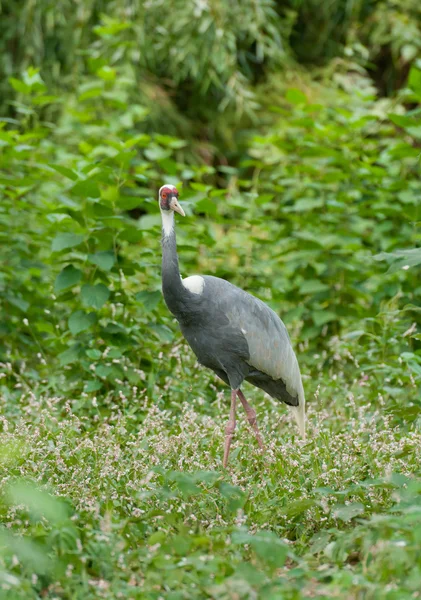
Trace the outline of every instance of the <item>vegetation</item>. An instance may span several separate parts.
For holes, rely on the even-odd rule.
[[[164,14],[164,3],[105,3],[94,0],[78,5],[62,0],[57,3],[5,2],[3,12],[2,93],[0,202],[1,269],[0,280],[0,585],[2,599],[191,598],[417,598],[421,582],[421,479],[420,186],[419,164],[421,81],[418,2],[331,2],[314,17],[314,2],[174,2],[173,14]],[[163,302],[160,289],[160,219],[156,190],[165,181],[178,185],[187,217],[176,221],[182,273],[210,273],[230,280],[266,301],[286,321],[302,369],[308,405],[308,440],[300,440],[285,408],[254,388],[244,388],[257,412],[269,451],[262,457],[241,414],[228,470],[221,469],[221,452],[228,409],[226,387],[196,363]]]

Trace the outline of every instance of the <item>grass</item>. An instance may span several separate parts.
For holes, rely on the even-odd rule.
[[[416,426],[396,426],[396,416],[377,393],[377,379],[355,372],[319,373],[319,378],[305,378],[308,403],[308,440],[301,440],[286,408],[251,387],[243,389],[257,411],[268,452],[262,455],[240,409],[228,470],[221,467],[225,423],[229,413],[229,394],[208,371],[197,368],[189,349],[180,343],[157,357],[159,377],[151,393],[137,387],[99,404],[92,394],[70,401],[27,390],[20,391],[18,402],[2,405],[2,461],[7,468],[2,474],[2,510],[7,549],[3,548],[2,598],[324,598],[389,598],[418,597],[421,527],[419,523],[421,485],[417,480],[421,455],[421,433]],[[408,389],[407,401],[415,400],[416,390]]]
[[[417,134],[413,115],[393,114],[383,119],[384,105],[352,94],[323,107],[296,89],[280,100],[279,122],[267,133],[248,139],[245,164],[230,168],[225,184],[211,167],[188,164],[183,141],[134,128],[137,106],[119,97],[127,82],[123,69],[112,82],[103,80],[101,70],[66,99],[56,129],[38,119],[37,107],[51,100],[37,70],[29,69],[16,84],[22,91],[22,121],[3,130],[4,197],[0,207],[5,245],[0,286],[0,332],[5,342],[0,349],[0,594],[1,600],[184,599],[194,598],[288,600],[304,598],[392,599],[419,598],[421,586],[420,452],[421,442],[419,295],[417,224],[420,220]],[[182,182],[187,217],[177,230],[182,274],[211,273],[236,283],[265,300],[285,318],[302,369],[308,408],[308,439],[301,440],[287,408],[245,385],[245,395],[255,408],[268,451],[262,456],[240,407],[228,470],[222,468],[223,435],[229,412],[229,391],[209,372],[198,367],[163,303],[160,291],[160,233],[156,191],[164,181]],[[414,99],[420,97],[418,69],[412,75]]]

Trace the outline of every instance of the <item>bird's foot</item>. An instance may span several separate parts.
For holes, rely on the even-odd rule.
[[[226,468],[228,461],[231,443],[235,429],[236,425],[236,396],[237,392],[235,390],[231,390],[231,400],[230,417],[225,429],[225,443],[224,450],[223,467]]]
[[[249,405],[241,390],[238,390],[238,395],[241,401],[247,416],[248,421],[254,432],[257,441],[261,450],[265,452],[265,448],[262,436],[258,427],[256,411]]]
[[[233,436],[235,428],[236,423],[231,421],[229,421],[226,427],[225,432],[225,443],[224,452],[223,465],[224,469],[227,466],[229,455],[231,443]]]

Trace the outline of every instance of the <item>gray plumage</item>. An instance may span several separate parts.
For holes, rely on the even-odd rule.
[[[201,364],[212,369],[227,383],[234,389],[238,389],[243,381],[246,380],[277,398],[292,406],[297,406],[299,402],[298,397],[302,387],[298,364],[285,327],[280,318],[266,305],[260,300],[225,280],[210,276],[203,276],[204,286],[202,294],[191,294],[188,303],[194,309],[188,315],[178,314],[181,331],[189,343]]]
[[[211,276],[204,276],[200,292],[194,293],[184,285],[180,276],[176,246],[175,232],[170,223],[174,213],[168,214],[160,208],[164,219],[168,220],[167,227],[164,226],[162,243],[163,251],[162,271],[163,293],[168,308],[177,319],[183,334],[201,364],[211,369],[234,390],[238,390],[245,379],[271,396],[284,402],[292,408],[301,432],[304,437],[304,415],[305,397],[299,367],[285,325],[276,313],[260,300],[225,280]]]

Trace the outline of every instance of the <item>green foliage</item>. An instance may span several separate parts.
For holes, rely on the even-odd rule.
[[[276,44],[311,3],[294,3],[294,14],[276,13],[274,2],[219,4],[223,43],[217,46],[215,23],[198,3],[180,3],[176,45],[166,33],[173,21],[154,3],[143,26],[143,4],[131,10],[117,2],[108,3],[106,17],[102,3],[85,3],[82,12],[63,1],[57,10],[41,14],[42,4],[26,4],[28,20],[44,19],[50,35],[38,41],[55,48],[64,35],[72,52],[61,57],[48,52],[51,78],[32,66],[9,81],[16,98],[13,117],[1,120],[0,232],[2,271],[0,278],[0,596],[5,599],[72,598],[277,598],[326,597],[405,598],[418,593],[421,567],[419,553],[421,383],[419,203],[420,70],[414,65],[401,98],[406,105],[376,100],[364,73],[335,72],[335,85],[323,90],[316,84],[273,87],[264,101],[273,105],[258,133],[241,131],[242,144],[234,162],[218,167],[194,152],[187,141],[170,134],[188,121],[211,120],[221,106],[240,111],[245,96],[252,106],[257,96],[248,95],[262,68],[275,71],[286,57]],[[301,365],[308,404],[309,440],[300,442],[282,407],[253,388],[244,388],[256,408],[268,451],[263,458],[240,417],[228,472],[221,471],[221,454],[227,410],[222,383],[197,366],[163,303],[160,288],[160,216],[155,195],[164,180],[178,185],[187,217],[176,221],[182,274],[209,273],[226,278],[262,298],[286,320]],[[320,33],[320,55],[341,44],[356,18],[349,3],[339,2],[324,8],[315,24],[327,19],[331,26]],[[135,71],[135,63],[166,79],[162,86]],[[72,90],[54,97],[58,73]],[[35,63],[34,41],[29,35],[25,59]],[[335,39],[330,20],[346,11]],[[162,116],[165,107],[178,105],[169,115],[173,130]],[[190,114],[196,100],[212,98]]]
[[[369,58],[372,62],[370,69],[382,93],[390,93],[404,85],[410,68],[416,58],[420,58],[421,48],[421,8],[417,0],[385,0],[374,3],[370,16],[364,23],[359,33],[362,41],[367,46]]]
[[[262,118],[261,107],[267,105],[268,95],[284,93],[289,68],[295,63],[327,65],[332,60],[335,69],[345,61],[353,61],[347,67],[354,72],[368,66],[379,89],[386,94],[404,86],[410,67],[420,55],[420,9],[417,0],[382,0],[378,2],[341,0],[320,3],[314,0],[289,0],[281,3],[274,0],[221,1],[216,3],[199,2],[195,0],[173,0],[168,6],[163,0],[128,4],[122,0],[88,0],[77,11],[70,0],[59,0],[53,4],[47,0],[14,2],[7,0],[0,6],[0,90],[3,100],[0,114],[14,117],[27,111],[21,100],[33,83],[20,78],[34,67],[56,97],[42,94],[34,101],[40,112],[55,120],[60,112],[63,92],[80,87],[80,100],[100,98],[118,77],[122,79],[131,103],[142,104],[145,118],[136,127],[138,131],[155,132],[179,136],[195,144],[195,154],[210,165],[215,161],[225,164],[225,154],[240,156],[243,149],[241,137],[232,126],[254,127]]]
[[[250,150],[251,158],[244,165],[255,168],[259,174],[258,189],[251,187],[250,196],[258,206],[253,215],[255,224],[266,222],[270,239],[278,239],[277,248],[267,250],[267,285],[278,292],[279,301],[287,310],[289,298],[294,299],[286,313],[287,320],[297,317],[304,322],[303,337],[313,338],[329,331],[337,332],[352,319],[377,315],[379,303],[391,298],[399,291],[403,296],[403,301],[416,303],[420,292],[417,270],[406,272],[408,266],[419,264],[419,250],[411,248],[419,241],[420,202],[418,131],[413,123],[419,123],[419,116],[407,117],[391,114],[386,118],[377,117],[378,104],[368,98],[364,103],[354,98],[357,108],[352,112],[342,101],[337,107],[325,107],[305,102],[302,94],[292,90],[285,98],[295,107],[292,117],[287,106],[273,108],[281,115],[277,124],[268,135],[256,137]],[[400,256],[401,260],[389,273],[402,269],[397,277],[385,277],[373,262],[373,254],[375,259]],[[410,121],[398,122],[409,134],[404,140],[394,125],[396,118]],[[252,261],[256,277],[260,267],[256,251]],[[296,298],[302,299],[297,306]]]
[[[270,133],[252,139],[248,158],[237,171],[238,185],[225,192],[203,183],[213,169],[186,165],[177,157],[184,144],[170,136],[134,134],[135,120],[143,118],[142,106],[128,105],[123,82],[117,77],[110,85],[107,96],[68,100],[63,117],[54,132],[36,118],[32,107],[34,97],[46,90],[38,74],[32,73],[33,87],[27,90],[27,123],[21,129],[3,126],[5,201],[2,205],[5,246],[2,300],[4,308],[1,326],[6,342],[2,359],[17,366],[27,359],[28,348],[35,344],[29,377],[37,380],[60,367],[63,390],[111,391],[119,385],[140,385],[145,372],[155,378],[152,358],[160,344],[174,341],[174,330],[159,295],[159,213],[154,194],[164,179],[191,184],[183,194],[188,208],[209,216],[212,220],[186,218],[179,231],[184,272],[211,272],[237,282],[266,300],[276,309],[282,305],[282,315],[306,345],[318,351],[325,348],[329,337],[365,317],[376,318],[380,304],[400,293],[403,303],[416,304],[419,291],[416,272],[405,267],[418,264],[416,223],[419,219],[416,117],[391,113],[387,121],[376,116],[377,104],[371,100],[359,101],[356,114],[343,107],[341,98],[330,108],[308,103],[305,95],[295,88],[288,91],[284,104],[273,109],[282,116]],[[386,276],[379,258],[400,257]],[[395,126],[398,122],[409,134],[402,140]],[[225,229],[240,221],[241,228]],[[195,239],[199,252],[187,241]]]

